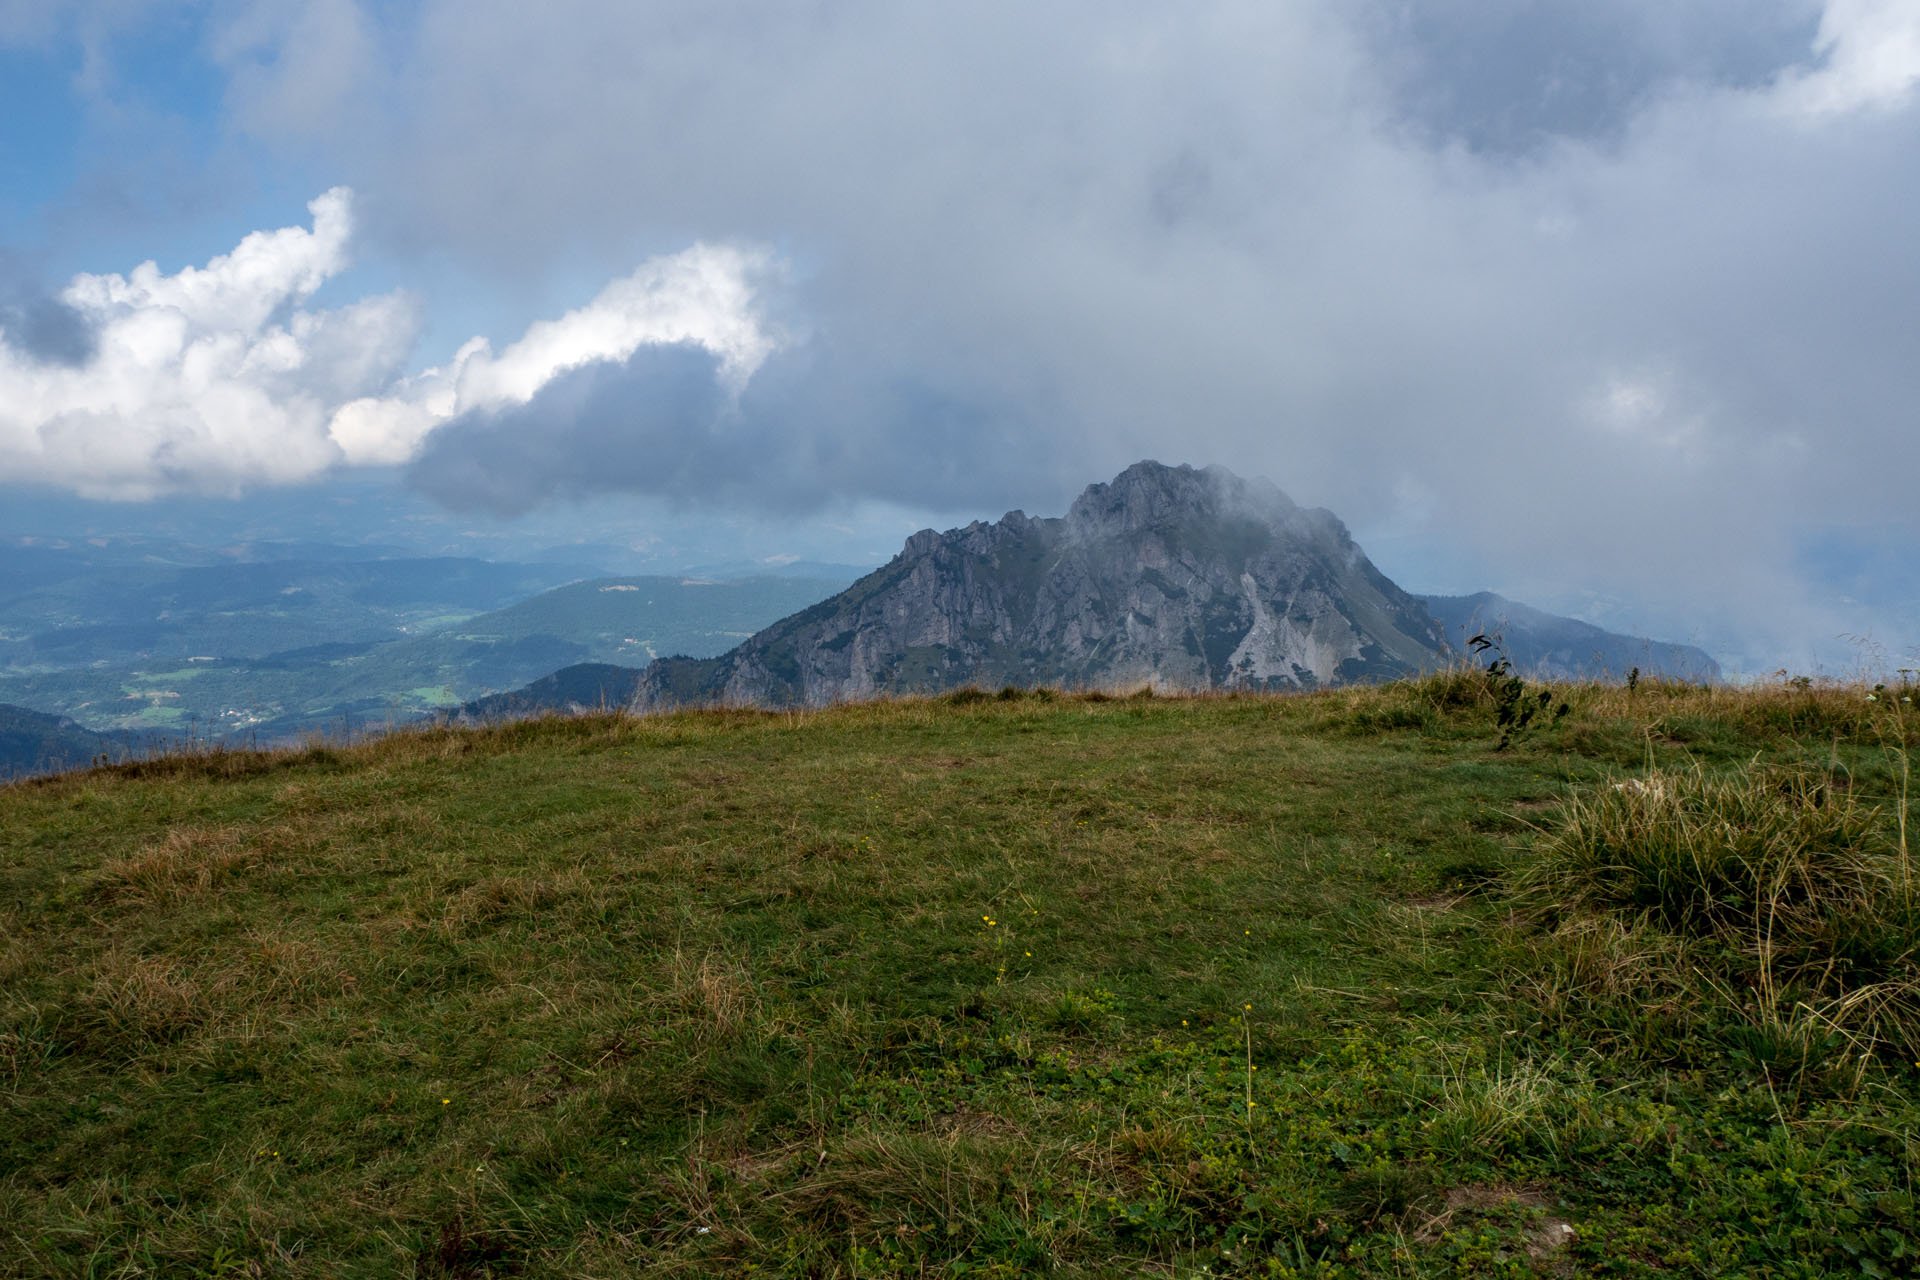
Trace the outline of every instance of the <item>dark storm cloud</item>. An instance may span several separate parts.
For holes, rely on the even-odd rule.
[[[705,493],[726,475],[714,475],[706,443],[719,428],[724,399],[715,358],[701,346],[646,346],[623,364],[593,363],[554,378],[526,405],[467,413],[440,428],[408,469],[408,482],[455,509],[514,516],[546,501],[610,491],[679,492],[690,487]]]
[[[772,358],[738,396],[723,390],[720,361],[705,348],[689,345],[645,346],[623,363],[593,363],[555,377],[524,405],[466,413],[435,431],[406,473],[407,483],[454,509],[513,517],[547,503],[611,493],[641,494],[681,501],[727,502],[749,510],[800,513],[818,510],[848,492],[897,491],[905,501],[940,506],[991,504],[1024,490],[1044,502],[1060,497],[1053,488],[1018,473],[1032,461],[1031,424],[1007,419],[1008,410],[958,398],[904,375],[894,382],[834,365],[830,353],[812,349]],[[895,429],[900,421],[917,424],[911,438]],[[982,465],[997,453],[1004,465]]]

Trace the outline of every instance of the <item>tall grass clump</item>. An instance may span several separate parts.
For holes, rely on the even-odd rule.
[[[1571,799],[1519,882],[1544,962],[1531,979],[1548,1007],[1598,1030],[1627,1035],[1663,1052],[1710,1046],[1732,1059],[1805,1081],[1834,1076],[1857,1081],[1875,1055],[1920,1056],[1920,956],[1916,950],[1916,887],[1899,814],[1857,798],[1845,784],[1812,769],[1748,766],[1718,777],[1697,766],[1609,784]]]

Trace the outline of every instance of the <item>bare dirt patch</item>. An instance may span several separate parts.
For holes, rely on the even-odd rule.
[[[1535,1187],[1494,1184],[1466,1184],[1444,1192],[1441,1209],[1420,1226],[1413,1238],[1424,1243],[1436,1242],[1458,1218],[1515,1210],[1529,1211],[1535,1218],[1526,1236],[1525,1253],[1535,1264],[1557,1273],[1569,1266],[1566,1251],[1578,1237],[1578,1230],[1566,1219],[1553,1211],[1558,1203]]]

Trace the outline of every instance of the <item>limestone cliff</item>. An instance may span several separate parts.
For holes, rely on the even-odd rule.
[[[1143,462],[1081,494],[1064,518],[1035,519],[1016,510],[997,522],[914,534],[896,558],[838,595],[773,625],[718,659],[667,658],[650,665],[634,697],[641,710],[687,704],[816,705],[889,693],[929,692],[970,684],[1019,686],[1302,689],[1395,677],[1443,661],[1447,639],[1424,605],[1378,572],[1332,513],[1299,507],[1267,481],[1246,481],[1218,467],[1201,470]]]

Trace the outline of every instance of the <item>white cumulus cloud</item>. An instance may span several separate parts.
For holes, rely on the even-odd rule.
[[[78,274],[59,297],[94,335],[92,358],[75,364],[45,361],[0,326],[0,481],[48,484],[94,498],[139,499],[180,492],[235,493],[253,486],[299,482],[339,465],[405,462],[434,427],[467,410],[524,404],[554,376],[591,362],[624,360],[645,344],[694,343],[718,356],[722,377],[736,390],[777,343],[755,311],[754,285],[772,264],[762,251],[704,245],[650,261],[574,312],[540,323],[497,354],[485,338],[471,339],[447,363],[408,378],[400,374],[419,327],[418,304],[400,291],[329,309],[307,305],[323,284],[346,266],[353,225],[351,191],[336,187],[309,203],[313,226],[254,232],[228,253],[170,275],[150,261],[123,275]]]
[[[343,405],[332,421],[330,436],[351,464],[401,463],[414,455],[429,431],[464,412],[524,405],[555,376],[591,363],[624,361],[645,345],[688,343],[703,346],[719,357],[722,380],[736,391],[775,347],[778,339],[761,323],[754,306],[754,282],[773,267],[766,251],[700,244],[678,254],[652,259],[631,275],[610,284],[590,303],[555,320],[535,323],[521,339],[496,354],[484,337],[467,341],[448,364],[427,370],[382,394]]]
[[[1920,78],[1920,0],[1827,0],[1813,50],[1826,60],[1819,69],[1789,79],[1782,86],[1782,98],[1790,110],[1813,116],[1825,116],[1867,108],[1895,109],[1904,103]]]

